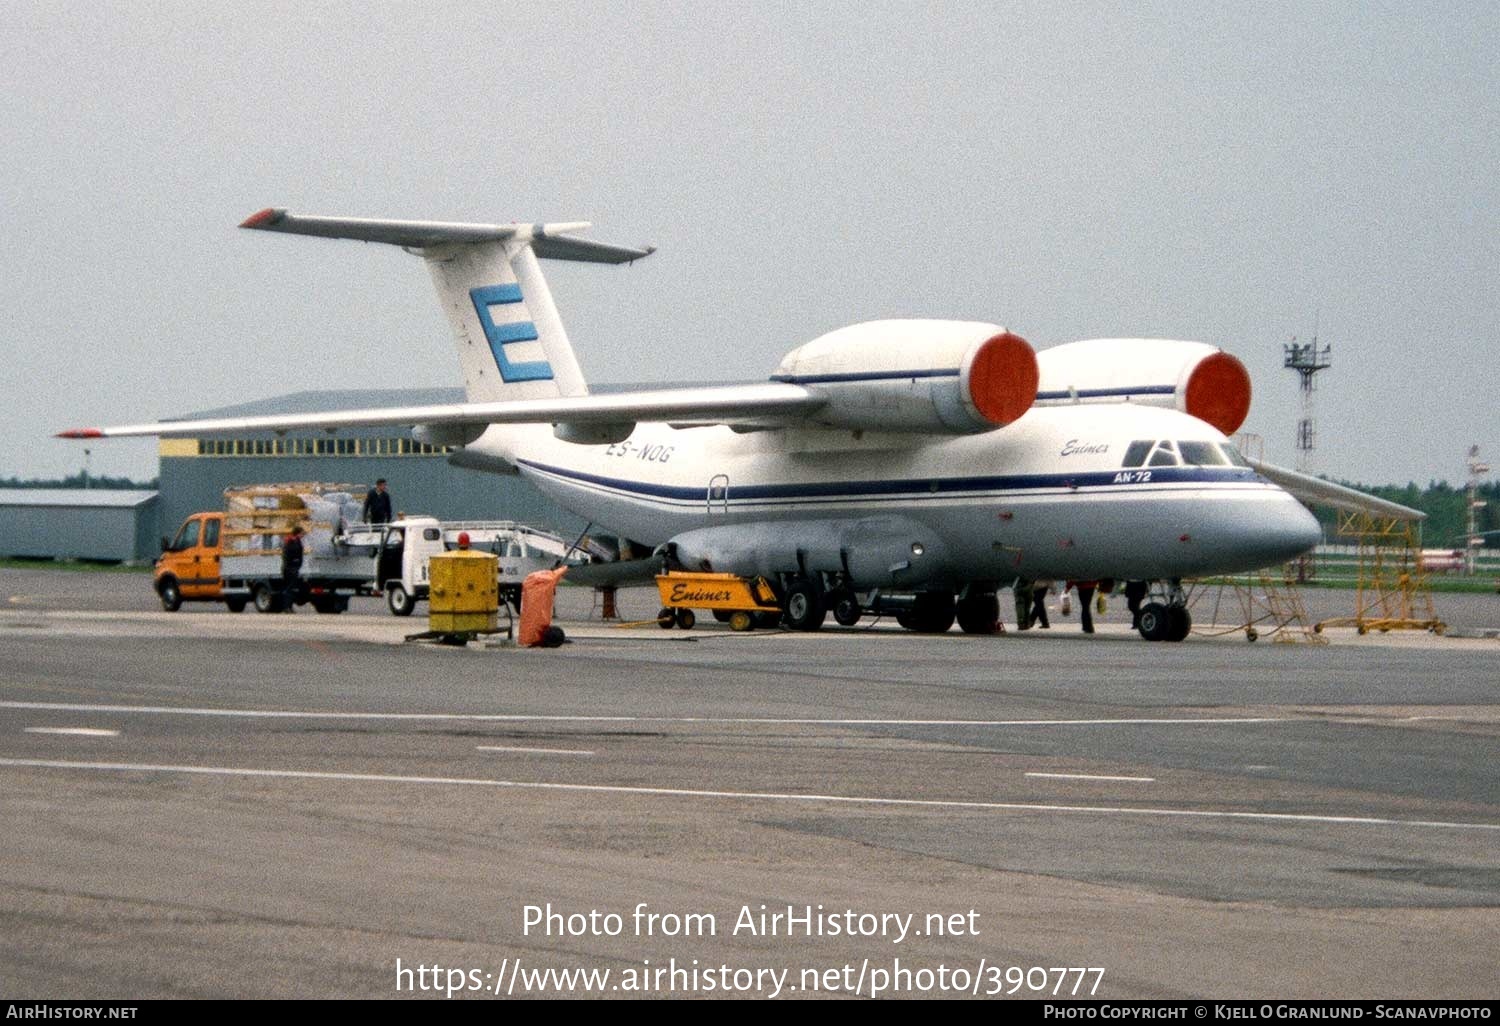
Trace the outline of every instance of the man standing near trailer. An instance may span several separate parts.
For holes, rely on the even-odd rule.
[[[304,545],[302,539],[305,532],[303,527],[299,524],[293,527],[291,531],[283,540],[281,564],[282,594],[281,602],[283,611],[290,612],[294,611],[295,601],[300,585],[301,568],[304,556]]]
[[[372,525],[384,524],[392,521],[392,501],[387,489],[386,479],[381,478],[376,481],[375,489],[368,493],[363,506],[362,517],[365,522]]]

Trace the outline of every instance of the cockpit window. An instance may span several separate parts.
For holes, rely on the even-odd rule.
[[[1222,443],[1220,448],[1230,464],[1240,467],[1249,467],[1250,465],[1248,461],[1239,451],[1236,446],[1230,443]]]
[[[1215,444],[1202,441],[1180,441],[1177,444],[1185,463],[1189,465],[1202,466],[1221,466],[1225,464],[1226,460]]]
[[[1158,442],[1149,462],[1149,466],[1176,466],[1180,464],[1173,442],[1166,440]]]
[[[1147,455],[1154,444],[1154,440],[1138,440],[1130,443],[1124,456],[1123,467],[1139,467],[1143,465]]]

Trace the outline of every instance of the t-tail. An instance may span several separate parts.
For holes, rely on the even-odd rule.
[[[585,396],[589,391],[538,261],[537,257],[613,264],[630,262],[650,254],[654,248],[629,248],[595,242],[570,234],[588,228],[588,222],[545,224],[478,224],[305,216],[270,207],[246,219],[241,228],[397,245],[424,257],[455,337],[469,402],[486,402]]]

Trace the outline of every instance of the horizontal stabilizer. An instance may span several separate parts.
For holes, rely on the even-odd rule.
[[[795,424],[825,404],[826,398],[800,386],[773,383],[706,388],[678,389],[540,399],[178,421],[63,431],[58,438],[92,438],[137,436],[192,437],[199,435],[406,425],[443,426],[484,426],[494,424],[535,424],[618,425],[644,421],[683,424]]]
[[[545,224],[496,224],[330,217],[297,215],[280,208],[266,208],[242,222],[241,228],[318,237],[384,243],[412,249],[420,249],[447,244],[468,244],[502,241],[528,242],[539,258],[614,264],[631,262],[651,254],[655,247],[636,248],[600,243],[569,234],[589,228],[589,222],[568,222]]]
[[[1426,514],[1415,509],[1351,488],[1293,470],[1251,459],[1247,461],[1256,471],[1297,498],[1309,503],[1323,505],[1347,512],[1358,512],[1405,521],[1418,521],[1426,519]]]

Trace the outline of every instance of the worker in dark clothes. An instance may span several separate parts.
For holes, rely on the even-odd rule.
[[[1013,583],[1013,592],[1016,617],[1019,630],[1028,630],[1031,625],[1031,615],[1032,602],[1031,595],[1032,587],[1031,582],[1019,579]]]
[[[1051,586],[1051,581],[1038,581],[1033,583],[1032,592],[1032,607],[1030,613],[1030,623],[1044,629],[1050,629],[1046,608],[1046,598]]]
[[[305,532],[301,525],[295,525],[283,541],[281,568],[282,586],[282,607],[287,612],[292,612],[300,583],[300,574],[304,556],[303,536]]]
[[[1132,629],[1139,629],[1140,623],[1140,612],[1142,604],[1148,593],[1148,584],[1143,581],[1127,581],[1124,589],[1127,601],[1127,607],[1132,615]]]
[[[387,490],[387,481],[382,478],[377,480],[374,490],[368,493],[363,507],[362,517],[365,522],[372,525],[389,523],[393,519],[391,498]]]
[[[1098,585],[1097,581],[1068,582],[1065,588],[1070,587],[1077,588],[1080,604],[1080,615],[1083,633],[1094,633],[1093,616],[1093,602]]]

